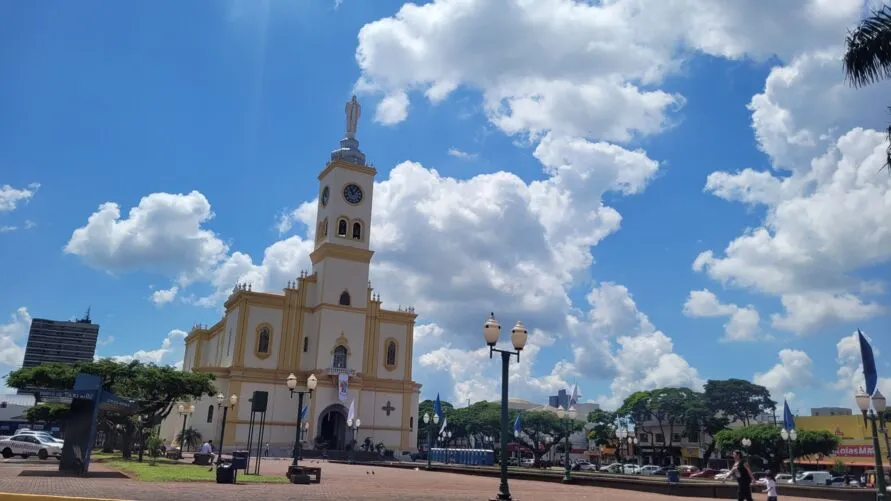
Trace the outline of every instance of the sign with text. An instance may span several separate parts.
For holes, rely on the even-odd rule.
[[[833,455],[835,456],[848,457],[874,457],[874,447],[871,445],[845,445],[837,448]]]

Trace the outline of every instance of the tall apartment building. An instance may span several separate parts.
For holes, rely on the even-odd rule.
[[[565,389],[562,389],[557,392],[557,395],[549,396],[548,401],[548,405],[555,408],[558,407],[562,407],[565,409],[569,407],[570,396]]]
[[[43,363],[52,362],[71,364],[81,361],[93,360],[100,326],[90,321],[89,309],[85,318],[69,321],[62,321],[34,318],[31,324],[22,367],[34,367]]]

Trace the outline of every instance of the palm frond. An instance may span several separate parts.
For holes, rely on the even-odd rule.
[[[855,87],[862,87],[886,78],[891,78],[891,8],[885,5],[882,9],[875,11],[867,18],[863,20],[857,28],[847,34],[846,41],[846,51],[844,59],[844,67],[846,74],[846,79]]]

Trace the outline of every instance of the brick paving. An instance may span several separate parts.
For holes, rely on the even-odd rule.
[[[18,476],[24,470],[55,470],[57,464],[20,463],[0,463],[0,492],[64,495],[145,501],[154,501],[162,499],[232,501],[294,500],[315,501],[346,500],[437,501],[477,501],[489,499],[497,493],[498,479],[459,474],[356,465],[330,464],[311,464],[323,468],[323,483],[310,485],[268,484],[239,485],[235,486],[200,482],[149,483],[126,479],[88,478],[66,478],[39,476]],[[518,501],[551,501],[558,499],[617,501],[668,501],[668,496],[641,492],[520,480],[511,480],[510,485],[513,498]],[[261,472],[283,474],[289,462],[285,460],[269,460],[262,463]],[[91,466],[91,471],[108,471],[99,464]],[[783,501],[803,501],[803,498],[784,497]],[[702,499],[671,496],[672,500]],[[756,499],[764,497],[756,494]]]

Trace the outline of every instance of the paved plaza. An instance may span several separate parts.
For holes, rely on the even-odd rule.
[[[45,470],[49,473],[58,467],[50,463],[2,462],[0,466],[0,492],[26,493],[152,501],[159,499],[233,501],[249,501],[298,499],[307,501],[350,500],[439,500],[444,501],[487,500],[496,493],[499,479],[458,474],[408,470],[382,467],[373,468],[359,465],[323,464],[323,483],[311,485],[267,484],[234,486],[200,482],[154,483],[125,479],[91,478],[84,479],[43,476],[18,476],[24,470]],[[510,485],[514,499],[521,501],[552,501],[556,499],[628,501],[642,501],[698,499],[592,487],[518,480],[511,480]],[[265,472],[283,474],[288,464],[286,460],[271,460],[263,463]],[[99,464],[92,469],[98,472],[107,471]],[[804,498],[783,497],[784,501],[793,501]]]

